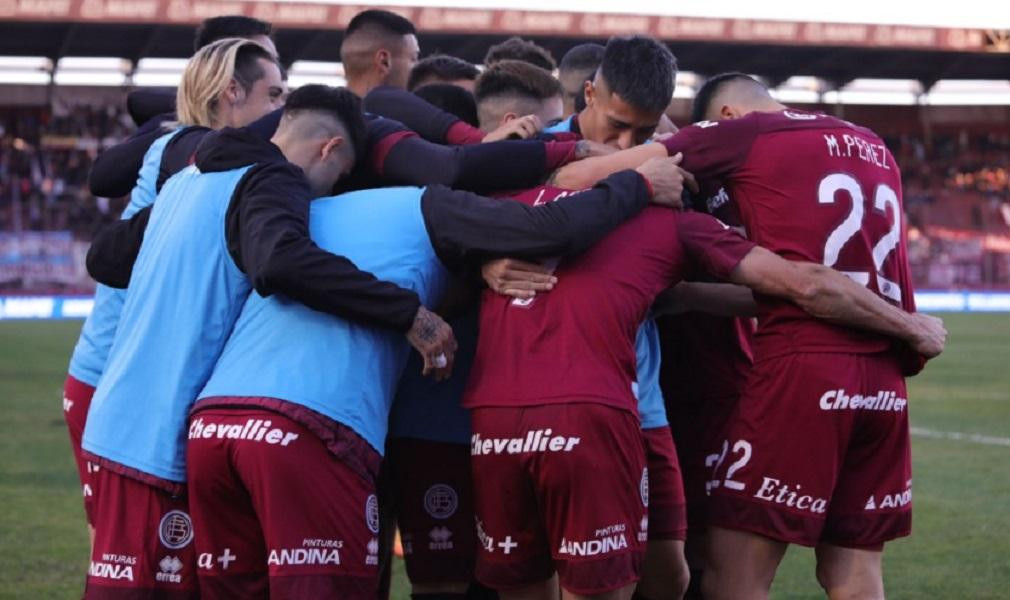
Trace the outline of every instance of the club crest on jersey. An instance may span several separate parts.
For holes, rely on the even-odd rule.
[[[166,547],[172,549],[180,549],[188,545],[193,540],[193,526],[192,521],[188,514],[180,510],[171,510],[163,516],[159,524],[158,532],[161,543]]]
[[[366,501],[365,512],[366,523],[369,529],[373,534],[377,534],[379,531],[379,510],[377,497],[374,493],[368,496]]]
[[[424,507],[427,513],[432,517],[438,519],[446,519],[453,515],[456,511],[458,506],[458,496],[455,490],[451,486],[439,483],[429,487],[425,494],[423,501]]]

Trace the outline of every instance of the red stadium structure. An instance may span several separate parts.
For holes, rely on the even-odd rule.
[[[692,95],[706,76],[732,69],[762,76],[783,102],[803,102],[805,108],[828,112],[873,128],[888,142],[902,167],[914,276],[920,289],[1010,289],[1010,65],[1010,32],[978,29],[508,10],[393,7],[417,25],[423,56],[439,50],[479,63],[488,47],[513,34],[532,39],[560,57],[570,46],[619,34],[646,33],[665,41],[677,57],[682,73],[669,114],[677,124],[687,122]],[[181,59],[191,55],[194,26],[206,17],[239,13],[273,22],[277,48],[295,83],[322,76],[326,83],[336,80],[342,29],[363,6],[256,1],[146,0],[0,0],[0,293],[87,291],[90,285],[81,261],[91,233],[118,213],[122,201],[90,197],[85,184],[89,162],[99,150],[128,134],[131,127],[122,111],[124,94],[135,85],[172,84],[153,59]]]

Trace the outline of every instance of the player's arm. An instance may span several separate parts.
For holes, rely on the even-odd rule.
[[[89,173],[88,182],[91,193],[96,196],[114,198],[128,195],[136,184],[145,155],[152,144],[168,131],[158,127],[142,135],[133,137],[104,151],[97,156]]]
[[[791,300],[813,316],[837,324],[873,331],[905,341],[917,351],[929,358],[939,355],[944,348],[946,332],[940,319],[919,313],[910,314],[890,304],[864,286],[857,284],[841,273],[823,265],[812,263],[788,261],[763,248],[755,247],[739,264],[730,275],[730,281],[747,286],[760,293]]]
[[[416,293],[377,278],[372,274],[361,270],[349,259],[322,250],[309,238],[308,219],[311,192],[300,170],[287,163],[277,163],[251,169],[237,189],[226,214],[226,237],[230,254],[261,295],[283,294],[313,309],[358,322],[405,332],[409,340],[425,359],[426,372],[436,367],[438,355],[444,355],[448,367],[441,373],[447,375],[451,369],[456,343],[450,327],[439,317],[422,306]]]
[[[422,199],[422,210],[433,246],[444,263],[452,268],[463,270],[481,263],[490,258],[506,255],[530,259],[538,257],[576,254],[586,249],[622,222],[635,215],[651,201],[669,205],[680,192],[679,184],[670,174],[672,170],[666,160],[663,164],[655,163],[638,171],[624,171],[607,178],[592,189],[544,205],[530,206],[517,202],[491,199],[438,187],[428,189]]]
[[[127,111],[131,118],[138,127],[143,127],[154,121],[164,120],[165,115],[174,115],[176,109],[175,102],[175,94],[157,91],[137,90],[127,94],[126,105]]]
[[[504,141],[475,145],[453,146],[432,143],[412,133],[390,133],[374,145],[370,156],[373,170],[386,180],[404,184],[422,186],[439,184],[458,189],[487,193],[500,190],[528,188],[539,184],[546,175],[558,167],[583,157],[592,151],[592,146],[576,141],[563,142],[553,141]]]
[[[645,144],[604,156],[600,156],[589,158],[568,164],[557,170],[551,177],[548,183],[553,186],[568,189],[583,189],[589,187],[613,173],[626,169],[634,169],[654,157],[665,157],[667,153],[665,147],[660,144]]]
[[[757,315],[757,305],[751,289],[745,286],[727,283],[699,282],[684,281],[666,290],[657,297],[652,307],[652,311],[655,316],[681,314],[687,312],[701,312],[718,316],[733,317],[752,317]]]
[[[148,206],[134,214],[130,219],[123,219],[102,229],[93,239],[86,258],[86,267],[90,276],[99,283],[115,288],[124,289],[128,286],[132,273],[133,266],[139,253],[152,208]]]
[[[481,143],[484,137],[481,131],[456,117],[432,105],[425,100],[407,91],[387,86],[380,86],[369,92],[363,100],[363,109],[368,112],[398,121],[417,133],[423,138],[438,144],[460,145]]]

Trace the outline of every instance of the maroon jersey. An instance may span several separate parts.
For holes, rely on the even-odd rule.
[[[616,229],[583,255],[560,263],[556,270],[559,282],[552,291],[529,300],[516,300],[486,290],[482,300],[478,346],[463,404],[470,408],[496,406],[525,406],[584,401],[596,402],[633,411],[637,405],[630,386],[636,375],[635,335],[657,293],[679,280],[696,263],[717,277],[726,277],[754,245],[710,216],[650,207]],[[552,201],[575,192],[541,186],[517,195],[517,200],[534,205]]]
[[[739,119],[716,122],[704,121],[683,129],[665,144],[671,153],[684,151],[683,167],[704,181],[723,184],[733,200],[751,240],[787,259],[821,263],[838,270],[909,312],[916,310],[907,259],[900,175],[895,159],[874,132],[833,117],[793,110],[770,113],[755,112]],[[755,353],[763,358],[799,351],[871,353],[889,348],[890,338],[815,320],[791,302],[758,295],[760,311]]]

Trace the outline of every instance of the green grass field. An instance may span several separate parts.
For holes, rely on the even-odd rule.
[[[951,336],[947,352],[910,383],[912,426],[927,432],[914,438],[915,482],[915,523],[913,536],[889,545],[885,560],[885,577],[890,598],[965,599],[1010,598],[1010,441],[1010,315],[951,315],[946,317]],[[0,392],[5,414],[0,431],[0,598],[74,598],[80,596],[87,560],[87,543],[80,493],[62,415],[61,392],[69,355],[80,327],[80,322],[0,322]],[[821,596],[813,574],[813,559],[811,551],[795,548],[789,552],[774,587],[774,598],[815,598]],[[401,572],[394,582],[394,598],[408,598]],[[977,434],[982,439],[951,439],[942,433]]]

